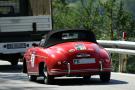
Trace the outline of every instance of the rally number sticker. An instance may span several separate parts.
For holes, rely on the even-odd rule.
[[[35,59],[35,54],[31,54],[31,66],[34,67]]]

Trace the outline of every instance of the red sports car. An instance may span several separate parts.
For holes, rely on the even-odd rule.
[[[38,77],[43,76],[44,78],[44,82],[48,84],[52,83],[55,78],[55,77],[66,76],[79,76],[85,78],[83,79],[88,79],[92,76],[90,75],[99,75],[102,82],[108,82],[110,81],[111,71],[112,69],[111,60],[107,51],[96,42],[96,40],[95,36],[92,31],[88,30],[56,30],[50,32],[42,38],[41,42],[37,46],[36,44],[34,45],[25,52],[23,60],[23,72],[28,74],[29,78],[31,81],[35,81],[37,78]]]

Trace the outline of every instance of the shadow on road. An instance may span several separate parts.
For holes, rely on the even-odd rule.
[[[111,85],[124,84],[128,84],[128,82],[124,81],[117,80],[111,79],[109,83],[105,83],[101,82],[99,78],[92,78],[88,80],[85,80],[81,78],[67,78],[69,79],[64,78],[66,79],[55,79],[53,83],[53,85],[64,86],[76,86],[80,85],[78,86],[83,85],[81,86],[86,85]],[[43,82],[41,81],[36,82],[38,83],[42,83],[43,85]]]
[[[64,86],[71,86],[86,85],[111,85],[124,84],[128,84],[128,82],[124,81],[123,81],[112,79],[111,80],[109,83],[102,83],[99,78],[96,77],[95,79],[95,77],[88,80],[85,80],[81,78],[56,78],[54,81],[53,85]],[[28,78],[26,74],[22,74],[22,64],[17,65],[19,66],[4,65],[0,65],[0,74],[1,72],[0,76],[1,80],[3,77],[3,79],[16,80],[28,80]],[[37,83],[39,84],[43,84],[43,81],[42,80],[38,80]]]
[[[23,68],[22,63],[17,64],[19,65],[13,66],[9,64],[4,65],[0,65],[0,79],[7,80],[5,81],[14,80],[24,80],[22,81],[27,80],[27,75],[26,74],[22,74],[22,66]],[[4,84],[4,81],[3,82]]]
[[[0,65],[0,72],[5,73],[3,72],[8,73],[18,73],[22,71],[22,65],[20,64],[16,66],[8,65]]]

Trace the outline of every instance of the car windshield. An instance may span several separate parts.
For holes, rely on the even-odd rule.
[[[72,30],[74,31],[69,30],[67,31],[65,31],[57,32],[51,35],[48,39],[45,44],[45,47],[47,47],[62,43],[69,42],[84,41],[88,42],[92,42],[96,43],[96,39],[94,34],[91,32],[84,30]]]

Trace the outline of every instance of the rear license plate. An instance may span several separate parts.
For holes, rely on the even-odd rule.
[[[13,43],[5,45],[8,46],[5,48],[9,49],[13,49],[22,48],[26,48],[27,47],[26,43],[14,43],[12,44]]]
[[[89,64],[96,63],[95,60],[95,58],[83,58],[79,59],[75,59],[73,60],[74,64]]]

